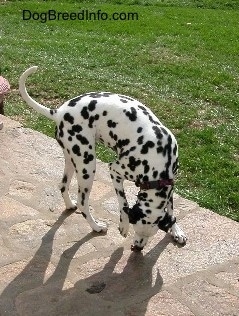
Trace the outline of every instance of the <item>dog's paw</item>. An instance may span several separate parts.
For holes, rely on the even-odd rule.
[[[92,228],[95,232],[105,232],[103,233],[107,232],[107,228],[108,230],[107,224],[101,221],[95,221],[95,222]]]
[[[68,204],[66,204],[66,211],[67,211],[71,212],[77,210],[77,203],[74,201],[72,201]]]
[[[119,231],[121,235],[125,238],[127,237],[129,230],[129,224],[124,224],[121,222],[120,221],[119,227]]]
[[[187,241],[187,238],[185,234],[181,228],[175,223],[172,227],[171,232],[172,238],[173,236],[174,241],[182,245],[185,245]]]

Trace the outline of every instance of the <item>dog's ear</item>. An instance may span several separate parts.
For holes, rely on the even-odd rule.
[[[143,213],[139,206],[136,204],[131,208],[129,208],[128,217],[129,217],[129,221],[131,224],[135,224],[141,219],[145,217],[147,215],[143,214]]]

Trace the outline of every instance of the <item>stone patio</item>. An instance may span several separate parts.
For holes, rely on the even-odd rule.
[[[35,131],[24,128],[18,123],[0,115],[0,120],[5,124],[0,133],[0,316],[10,315],[33,316],[38,315],[63,316],[144,316],[214,316],[218,315],[239,316],[239,223],[202,208],[195,203],[179,196],[175,196],[175,212],[180,224],[187,234],[189,239],[186,246],[179,247],[173,243],[170,236],[161,232],[154,236],[142,253],[135,253],[130,250],[133,232],[125,239],[118,233],[118,219],[117,200],[106,165],[98,160],[97,171],[91,196],[91,204],[95,211],[95,216],[108,224],[108,234],[99,234],[93,233],[83,217],[78,212],[70,213],[64,212],[64,205],[58,187],[63,172],[64,162],[62,152],[55,140]],[[125,185],[129,202],[133,205],[138,189],[128,181]],[[71,190],[72,196],[76,199],[77,185],[74,179]]]

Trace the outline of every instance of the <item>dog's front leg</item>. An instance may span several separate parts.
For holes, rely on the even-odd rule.
[[[181,228],[180,228],[176,222],[172,225],[171,230],[171,235],[172,235],[174,240],[178,243],[183,245],[186,244],[187,238],[185,234]],[[173,190],[169,199],[168,205],[167,207],[168,213],[170,216],[171,218],[173,215]]]
[[[124,178],[123,180],[122,176],[118,170],[120,165],[116,162],[113,163],[110,163],[109,166],[111,177],[118,199],[120,212],[120,217],[119,230],[121,234],[123,237],[127,237],[129,229],[129,221],[128,212],[129,208],[127,200],[125,194],[123,184]]]

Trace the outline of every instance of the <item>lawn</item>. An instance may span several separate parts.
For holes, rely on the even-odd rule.
[[[176,186],[177,192],[218,213],[239,221],[239,56],[239,1],[209,1],[125,0],[104,0],[99,5],[86,0],[80,4],[76,1],[7,1],[0,5],[0,73],[10,80],[12,91],[6,101],[5,113],[27,126],[43,132],[50,136],[54,137],[54,124],[30,109],[21,99],[17,91],[19,75],[27,68],[33,65],[39,65],[39,71],[28,79],[28,88],[31,95],[40,102],[50,107],[56,107],[69,98],[90,91],[110,91],[133,96],[149,106],[157,115],[176,135],[180,148],[180,171]],[[137,19],[125,20],[69,20],[63,19],[51,21],[36,20],[38,14],[52,9],[58,12],[91,12],[99,14],[107,13],[110,18],[113,13],[123,13],[122,17],[129,13],[137,13]],[[107,162],[113,158],[113,153],[99,146],[98,157]],[[23,10],[35,12],[35,19],[23,20]]]

